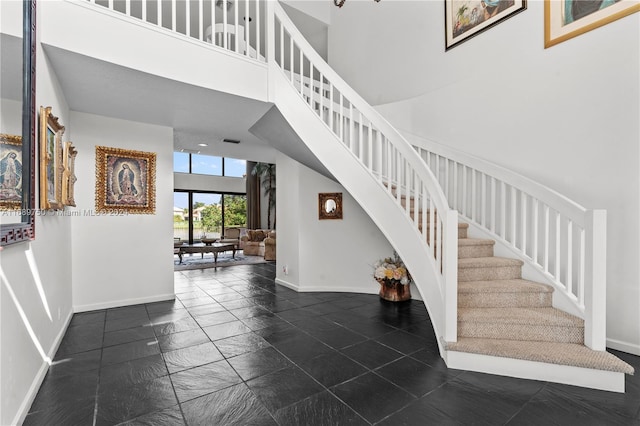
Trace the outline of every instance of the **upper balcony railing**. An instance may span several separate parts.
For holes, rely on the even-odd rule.
[[[180,34],[206,42],[256,60],[265,62],[265,36],[264,19],[265,11],[262,2],[253,0],[134,0],[86,0],[92,3]]]

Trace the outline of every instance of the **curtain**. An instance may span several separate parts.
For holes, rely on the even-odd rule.
[[[257,162],[246,161],[246,185],[247,207],[247,229],[261,229],[261,223],[260,214],[261,208],[260,201],[261,197],[260,192],[260,181],[259,176],[251,174]]]

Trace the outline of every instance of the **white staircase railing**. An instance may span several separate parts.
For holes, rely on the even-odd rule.
[[[85,0],[95,4],[179,34],[211,44],[261,62],[265,62],[264,23],[263,25],[264,6],[263,2],[251,0],[115,0]]]
[[[572,312],[585,320],[585,344],[592,349],[605,351],[606,339],[605,317],[606,307],[606,210],[588,210],[558,193],[529,179],[491,163],[426,140],[407,136],[436,176],[448,199],[450,207],[457,210],[464,219],[488,231],[493,238],[506,244],[524,260],[547,279],[573,306]]]
[[[281,69],[291,85],[314,113],[330,130],[343,148],[349,151],[353,156],[387,192],[390,200],[402,210],[423,243],[424,257],[432,256],[438,272],[438,282],[442,301],[424,301],[444,305],[444,318],[432,318],[435,330],[443,334],[445,341],[455,341],[457,337],[457,213],[449,208],[445,197],[434,176],[412,146],[372,107],[344,82],[307,42],[277,2],[268,2],[267,20],[269,46],[267,57]],[[408,264],[409,269],[422,267],[422,265]],[[416,282],[418,288],[431,284]]]

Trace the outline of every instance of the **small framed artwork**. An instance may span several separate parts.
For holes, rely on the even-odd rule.
[[[63,154],[63,169],[64,167],[62,183],[62,196],[63,204],[67,206],[76,206],[74,196],[74,185],[77,180],[75,173],[75,160],[77,152],[71,141],[65,143]]]
[[[545,0],[545,48],[547,48],[617,20],[640,10],[640,3],[636,0]]]
[[[17,135],[0,134],[0,210],[16,210],[21,208],[22,202],[22,137]]]
[[[51,107],[40,107],[40,203],[40,208],[44,210],[57,210],[63,208],[62,197],[62,188],[61,181],[63,168],[62,147],[62,138],[65,128],[58,122],[58,118],[51,113]]]
[[[319,220],[328,219],[343,219],[342,202],[342,193],[319,193]]]
[[[448,50],[509,18],[526,9],[526,0],[445,0],[445,50]]]
[[[156,153],[144,152],[115,148],[96,146],[96,211],[100,213],[129,214],[155,214],[155,205]]]

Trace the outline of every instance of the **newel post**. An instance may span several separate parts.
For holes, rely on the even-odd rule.
[[[584,291],[585,313],[585,345],[591,349],[601,351],[606,350],[606,254],[607,239],[606,230],[606,210],[588,210],[586,216],[585,267],[585,287]]]
[[[445,332],[444,339],[448,342],[457,342],[457,336],[458,274],[458,212],[454,210],[448,210],[443,224],[444,228],[443,270],[444,286]]]

